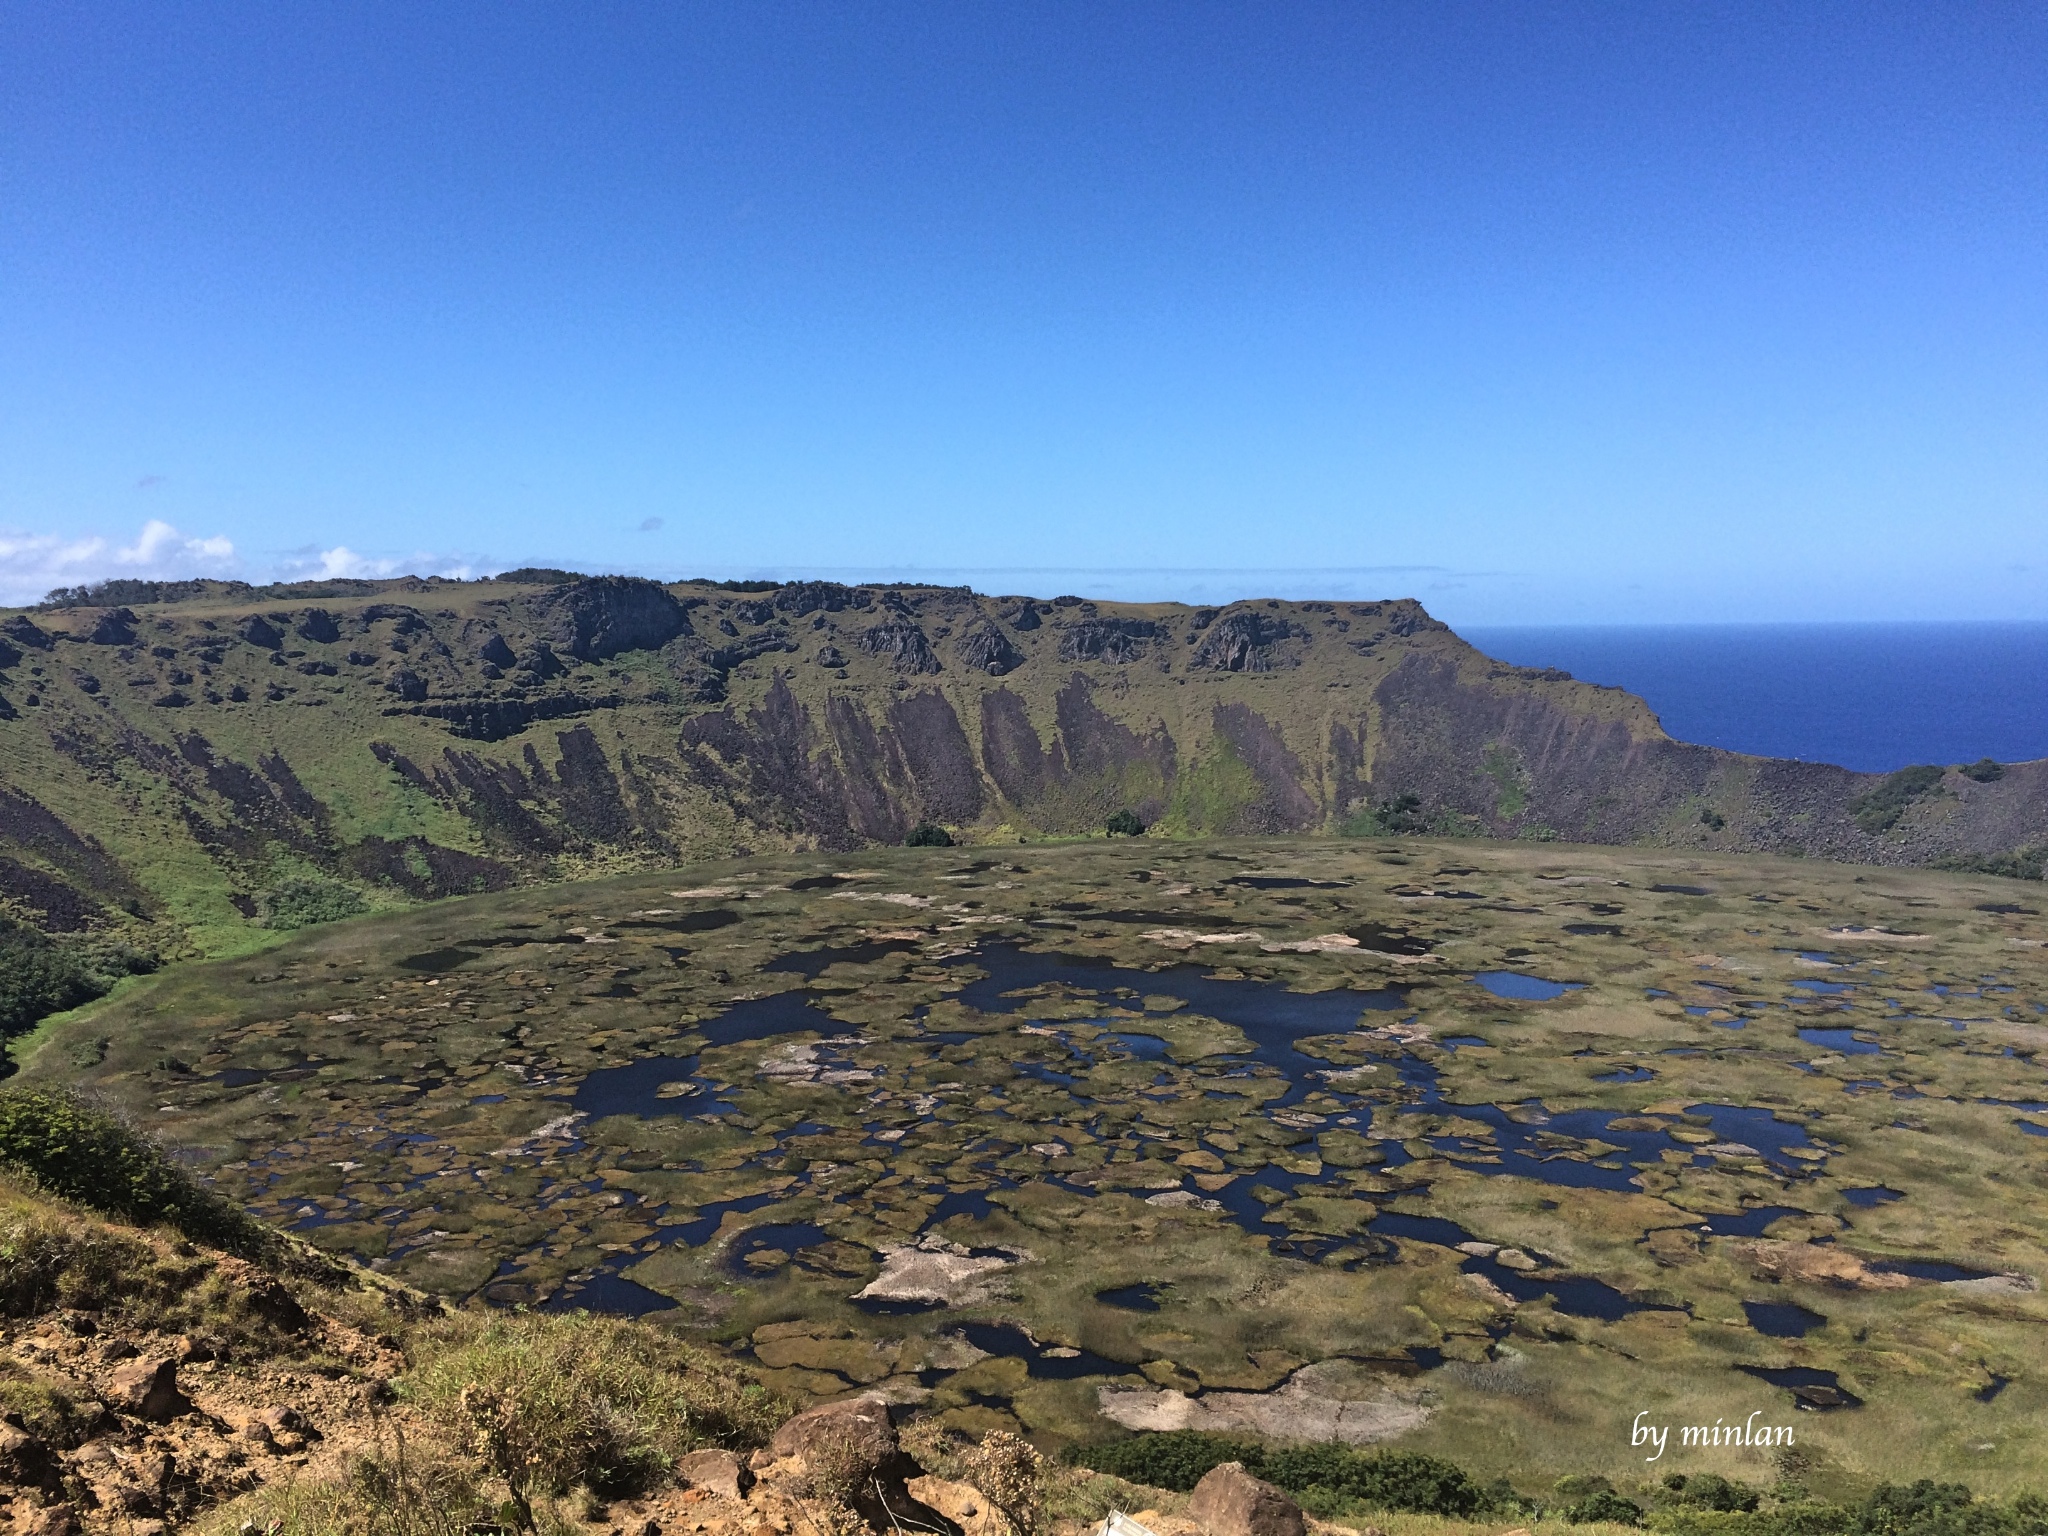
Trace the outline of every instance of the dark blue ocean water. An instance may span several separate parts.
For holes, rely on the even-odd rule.
[[[1459,631],[1484,653],[1515,665],[1559,667],[1585,681],[1622,686],[1644,698],[1678,739],[1754,754],[1834,763],[1864,771],[1888,771],[1913,763],[1964,763],[1988,756],[2006,762],[2048,757],[2048,623],[1479,628]]]

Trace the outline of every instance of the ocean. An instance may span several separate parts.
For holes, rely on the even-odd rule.
[[[1863,771],[1889,771],[1914,763],[1955,764],[1990,757],[2006,763],[2048,757],[2048,623],[1917,623],[1614,627],[1478,627],[1458,632],[1487,655],[1515,665],[1562,668],[1583,681],[1620,686],[1646,699],[1674,738],[1754,754],[1833,763]]]

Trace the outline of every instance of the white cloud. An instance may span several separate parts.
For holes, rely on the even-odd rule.
[[[373,578],[391,575],[398,570],[400,562],[388,559],[373,559],[358,554],[344,545],[338,545],[333,548],[319,552],[319,575],[329,578]]]
[[[236,551],[232,541],[223,536],[191,538],[161,519],[148,520],[130,545],[120,546],[100,534],[71,537],[6,530],[0,532],[0,603],[23,604],[36,601],[53,587],[86,584],[112,576],[160,579],[229,574],[235,569]]]

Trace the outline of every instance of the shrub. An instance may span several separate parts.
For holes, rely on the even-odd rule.
[[[259,895],[256,902],[264,926],[274,930],[292,930],[355,916],[367,910],[365,898],[353,886],[317,878],[301,878],[282,882]]]
[[[429,1411],[454,1428],[515,1487],[516,1496],[557,1495],[580,1483],[603,1496],[619,1496],[650,1487],[662,1478],[676,1457],[707,1445],[741,1449],[762,1445],[787,1414],[787,1405],[733,1368],[665,1333],[625,1319],[584,1315],[513,1314],[458,1318],[444,1327],[409,1388]]]
[[[971,1447],[965,1436],[947,1426],[936,1416],[920,1415],[911,1419],[899,1429],[899,1447],[929,1474],[951,1481],[962,1481],[964,1476],[963,1456]]]
[[[965,1480],[987,1497],[1006,1518],[1015,1536],[1032,1536],[1039,1526],[1044,1500],[1043,1459],[1028,1441],[999,1429],[986,1434],[980,1444],[964,1456]]]
[[[1269,1448],[1253,1441],[1198,1431],[1165,1431],[1074,1449],[1068,1454],[1080,1464],[1137,1483],[1186,1493],[1214,1466],[1237,1460],[1249,1471],[1332,1514],[1365,1508],[1465,1517],[1483,1513],[1494,1505],[1494,1496],[1452,1462],[1407,1451],[1370,1454],[1333,1444]]]
[[[1959,770],[1964,776],[1976,782],[1983,783],[1995,782],[2004,776],[2004,766],[1995,760],[1987,756],[1973,763],[1962,766]]]
[[[1725,829],[1726,823],[1725,817],[1716,810],[1710,807],[1703,807],[1700,813],[1699,822],[1711,830],[1717,831]]]
[[[1857,1536],[1999,1536],[2022,1529],[2012,1512],[1991,1501],[1978,1501],[1968,1485],[1922,1479],[1910,1485],[1881,1484],[1868,1497],[1856,1517]]]
[[[97,1211],[141,1225],[164,1223],[195,1240],[250,1257],[274,1257],[276,1236],[174,1163],[154,1141],[62,1092],[18,1088],[0,1092],[0,1164],[26,1175],[46,1191]]]
[[[1131,1482],[1186,1493],[1215,1466],[1237,1460],[1256,1473],[1263,1464],[1263,1449],[1258,1443],[1202,1431],[1176,1430],[1142,1434],[1101,1444],[1070,1447],[1067,1454],[1078,1464]]]
[[[1146,830],[1145,824],[1135,812],[1129,809],[1120,809],[1109,817],[1105,825],[1107,835],[1112,837],[1119,836],[1137,837],[1143,834]]]
[[[955,839],[942,827],[926,820],[914,827],[905,838],[905,847],[950,847],[955,845]]]
[[[1851,801],[1849,808],[1858,827],[1869,835],[1879,835],[1895,826],[1907,808],[1938,786],[1944,775],[1942,767],[1931,765],[1913,765],[1889,774],[1871,790]]]
[[[1747,1513],[1755,1511],[1760,1501],[1759,1491],[1739,1482],[1732,1481],[1714,1473],[1701,1473],[1685,1479],[1682,1486],[1683,1497],[1688,1504],[1723,1513]]]
[[[2048,874],[2048,846],[2021,847],[2005,854],[1957,855],[1937,860],[1935,867],[1950,871],[1988,874],[2008,878],[2040,881]]]
[[[1260,1475],[1291,1492],[1322,1490],[1363,1507],[1463,1517],[1479,1514],[1492,1504],[1491,1495],[1452,1462],[1417,1453],[1391,1452],[1369,1455],[1331,1443],[1265,1450]]]
[[[1421,797],[1411,793],[1384,800],[1353,813],[1339,825],[1339,833],[1344,836],[1365,837],[1419,833],[1430,829],[1431,818],[1423,813]]]
[[[1600,1488],[1563,1511],[1565,1520],[1576,1524],[1609,1523],[1637,1526],[1643,1523],[1643,1511],[1640,1506],[1607,1488]]]

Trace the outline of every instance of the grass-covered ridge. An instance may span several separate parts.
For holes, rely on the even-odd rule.
[[[106,584],[0,620],[0,913],[54,934],[110,936],[169,957],[237,952],[254,933],[439,898],[761,850],[893,846],[926,824],[965,846],[1096,835],[1123,811],[1161,840],[1303,832],[1475,835],[1790,853],[1892,865],[1960,858],[2023,874],[2048,836],[2048,764],[1919,767],[1888,778],[1673,743],[1640,699],[1484,657],[1407,599],[1337,603],[1238,602],[1219,609],[1004,596],[918,586],[645,581],[532,570],[489,581],[341,581],[256,588],[221,582]]]

